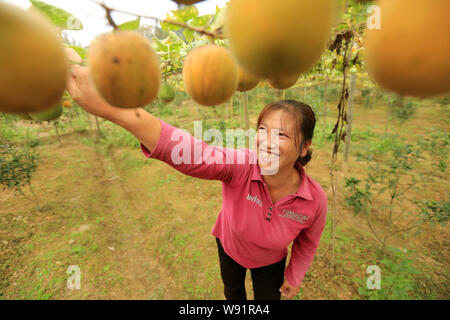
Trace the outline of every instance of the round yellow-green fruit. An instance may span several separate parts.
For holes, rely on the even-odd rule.
[[[40,121],[52,121],[58,119],[62,114],[63,110],[62,105],[61,103],[57,103],[56,105],[43,111],[29,113],[29,115],[33,120]]]
[[[262,78],[271,78],[295,75],[308,71],[320,57],[326,46],[330,33],[335,11],[335,0],[281,0],[277,1],[271,0],[230,0],[227,11],[225,28],[230,44],[230,48],[243,68]]]
[[[229,99],[237,89],[238,79],[238,67],[231,53],[228,49],[214,45],[208,45],[193,49],[186,58],[183,68],[183,80],[186,91],[193,100],[202,105],[208,106],[212,106],[223,103]]]
[[[92,43],[88,51],[88,65],[92,80],[98,91],[105,101],[114,106],[122,108],[136,108],[149,104],[156,98],[161,80],[161,74],[159,58],[147,39],[138,33],[130,31],[113,31],[112,33],[106,34],[99,37],[96,41]]]
[[[257,86],[260,80],[260,78],[246,71],[241,68],[239,68],[238,75],[238,85],[237,90],[241,92],[247,91],[252,89]]]
[[[175,98],[175,90],[170,84],[166,83],[165,83],[163,84],[162,84],[159,90],[159,94],[158,95],[161,100],[165,102],[170,102],[174,100]]]
[[[297,81],[299,77],[299,75],[293,75],[295,76],[291,76],[276,78],[268,79],[268,81],[271,87],[278,89],[286,89],[291,87],[296,84]]]
[[[376,82],[383,87],[400,95],[425,98],[450,91],[450,0],[382,0],[377,3],[380,9],[380,29],[371,29],[366,31],[365,46],[365,54],[368,70]]]
[[[57,103],[62,96],[65,88],[68,71],[68,64],[62,41],[57,34],[57,30],[47,18],[36,11],[26,11],[5,3],[0,3],[0,112],[24,113],[43,110]]]

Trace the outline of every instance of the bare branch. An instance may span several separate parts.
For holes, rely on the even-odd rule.
[[[418,227],[420,226],[416,223],[412,225],[410,225],[410,226],[403,229],[397,230],[393,232],[385,238],[391,238],[393,236],[398,233],[405,232],[414,228]]]
[[[110,25],[116,30],[118,29],[118,28],[111,15],[111,12],[114,11],[103,3],[104,2],[99,3],[95,1],[93,1],[105,9],[106,13],[106,17]]]
[[[179,69],[172,69],[168,71],[162,72],[163,75],[176,74],[181,72],[182,70],[182,68],[177,68]]]
[[[368,225],[372,233],[378,242],[380,242],[380,244],[384,245],[385,242],[380,239],[377,234],[375,230],[370,222],[369,218],[367,214],[364,214],[365,217]]]
[[[187,29],[191,30],[198,33],[214,38],[219,39],[225,39],[224,35],[217,33],[208,31],[203,28],[192,26],[188,24],[176,21],[165,19],[161,19],[157,17],[144,15],[131,12],[119,9],[115,9],[107,6],[103,3],[98,2],[95,0],[91,0],[104,8],[107,12],[107,18],[110,24],[117,30],[117,26],[112,19],[110,13],[113,11],[135,16],[138,17],[151,19],[159,22],[171,24]]]

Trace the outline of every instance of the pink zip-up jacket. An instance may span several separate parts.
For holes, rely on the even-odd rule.
[[[300,286],[305,274],[311,263],[316,252],[326,220],[327,208],[327,194],[318,183],[309,177],[300,163],[296,161],[296,167],[301,175],[301,183],[296,193],[288,195],[273,203],[267,186],[260,173],[255,150],[213,147],[201,140],[196,139],[191,135],[183,130],[176,128],[160,119],[161,125],[161,135],[155,147],[151,152],[141,143],[141,149],[146,157],[160,160],[187,175],[203,179],[222,181],[223,204],[211,234],[220,239],[225,252],[238,263],[247,268],[257,268],[275,263],[287,256],[289,244],[293,242],[290,261],[285,271],[285,278],[292,286]]]

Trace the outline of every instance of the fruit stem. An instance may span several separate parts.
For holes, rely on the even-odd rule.
[[[113,11],[112,9],[107,6],[103,3],[98,3],[99,5],[105,9],[106,13],[106,17],[108,21],[108,23],[115,29],[113,30],[118,30],[118,26],[117,25],[114,21],[111,15],[111,11]]]

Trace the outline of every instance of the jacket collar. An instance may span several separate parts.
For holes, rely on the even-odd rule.
[[[302,166],[300,162],[296,161],[295,166],[299,172],[301,177],[301,183],[297,191],[294,195],[308,200],[314,200],[311,193],[310,183],[309,178],[306,174],[304,167]],[[258,164],[257,164],[253,166],[251,180],[258,180],[264,183],[265,183],[262,176],[261,177],[260,168]]]

